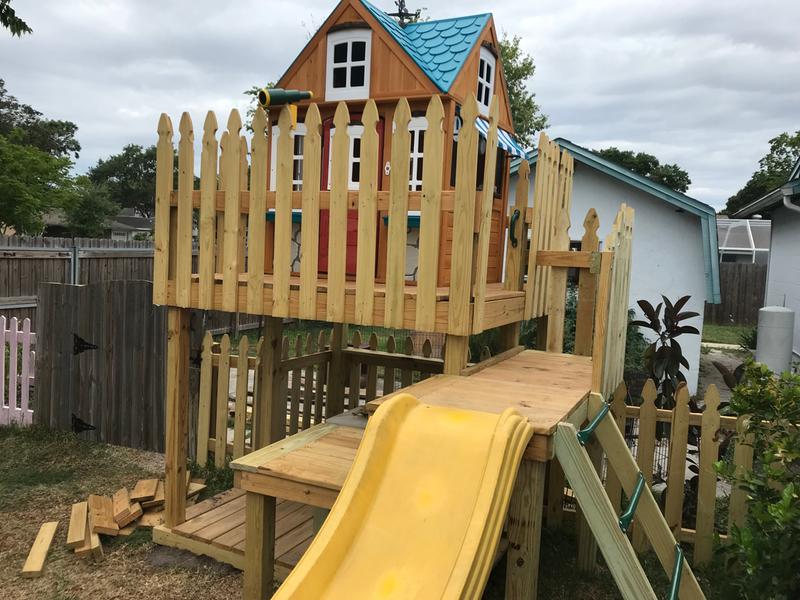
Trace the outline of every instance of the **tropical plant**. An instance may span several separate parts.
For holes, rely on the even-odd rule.
[[[632,325],[651,330],[657,338],[646,348],[644,355],[644,364],[648,375],[654,382],[659,392],[656,402],[657,406],[671,408],[674,404],[675,393],[679,384],[686,381],[685,375],[681,372],[681,367],[688,369],[690,366],[677,339],[680,335],[687,334],[699,335],[699,330],[694,326],[682,324],[683,321],[699,316],[699,313],[689,311],[681,312],[690,298],[687,294],[674,303],[662,295],[662,301],[655,309],[650,302],[641,299],[637,302],[647,320],[633,320]]]
[[[721,584],[727,597],[757,598],[784,599],[800,597],[800,507],[800,376],[787,372],[777,377],[766,366],[750,361],[746,364],[744,381],[733,390],[731,408],[744,418],[744,434],[752,436],[753,468],[742,473],[730,462],[719,461],[715,466],[723,478],[747,493],[747,518],[742,526],[731,526],[727,543],[718,549],[718,557],[724,568]]]

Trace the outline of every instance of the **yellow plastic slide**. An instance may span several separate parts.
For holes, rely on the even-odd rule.
[[[491,568],[522,453],[532,434],[532,427],[512,408],[501,415],[425,405],[406,393],[385,402],[370,419],[350,473],[329,515],[310,547],[273,598],[284,599],[480,599]]]

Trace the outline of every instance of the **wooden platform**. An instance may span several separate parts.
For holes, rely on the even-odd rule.
[[[187,550],[195,554],[206,555],[240,569],[244,567],[245,533],[245,491],[240,489],[232,489],[187,508],[185,522],[171,530],[162,525],[153,529],[153,541],[159,544]],[[312,506],[280,499],[277,501],[276,578],[282,580],[295,565],[307,548],[314,536]]]

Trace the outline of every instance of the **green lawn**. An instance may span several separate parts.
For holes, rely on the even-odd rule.
[[[749,333],[753,329],[751,326],[729,325],[716,325],[707,323],[703,325],[702,338],[702,342],[721,343],[739,345],[743,334]]]

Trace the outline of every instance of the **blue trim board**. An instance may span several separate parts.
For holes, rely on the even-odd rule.
[[[650,180],[601,157],[591,151],[563,138],[553,140],[564,150],[568,151],[576,160],[633,187],[645,192],[698,217],[701,224],[703,243],[703,252],[705,265],[707,301],[716,304],[721,302],[721,296],[719,280],[718,246],[715,210],[708,205],[686,195]],[[538,157],[538,152],[534,150],[526,154],[533,170]],[[510,172],[514,176],[518,171],[521,159],[516,159],[511,161]]]

